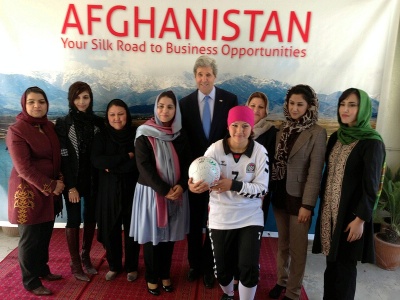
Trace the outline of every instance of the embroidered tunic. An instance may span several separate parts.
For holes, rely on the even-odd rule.
[[[35,224],[47,222],[54,220],[56,214],[60,212],[62,204],[60,196],[53,195],[52,192],[55,188],[60,174],[60,165],[53,164],[53,153],[60,153],[59,143],[52,148],[50,141],[44,132],[40,132],[38,128],[22,120],[21,120],[9,127],[6,138],[6,143],[13,162],[13,166],[9,180],[8,199],[8,214],[10,223],[15,224]]]
[[[342,145],[338,140],[329,156],[329,163],[328,174],[324,197],[325,200],[322,209],[321,224],[321,236],[322,252],[325,256],[329,254],[331,237],[332,233],[335,229],[337,221],[338,210],[341,198],[342,182],[347,160],[351,152],[357,143],[359,141],[356,141],[348,145]]]

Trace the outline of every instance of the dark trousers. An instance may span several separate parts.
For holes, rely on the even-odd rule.
[[[82,221],[83,216],[83,222],[88,223],[96,223],[95,214],[95,200],[88,196],[81,197],[81,201],[77,203],[73,203],[69,202],[68,198],[68,194],[63,193],[67,214],[67,221],[66,228],[79,228]]]
[[[138,269],[138,262],[139,258],[140,246],[137,242],[134,241],[134,238],[129,236],[130,222],[131,221],[130,216],[121,216],[117,221],[115,225],[110,234],[109,241],[105,244],[107,261],[109,265],[110,270],[116,272],[121,272],[123,268],[122,266],[123,250],[123,246],[124,248],[125,259],[124,268],[127,273],[139,270]],[[121,226],[123,225],[124,228],[123,232]],[[122,240],[122,234],[123,233],[124,237]]]
[[[329,262],[327,259],[327,264],[326,269],[324,273],[324,300],[353,300],[355,296],[357,271],[356,264],[357,266],[357,261],[352,259],[347,258],[346,255],[339,256],[335,262]]]
[[[50,270],[48,265],[49,257],[49,246],[54,224],[54,220],[49,222],[31,225],[23,225],[19,224],[18,226],[20,237],[18,247],[18,257],[22,275],[23,287],[28,290],[36,289],[42,285],[40,278],[49,274]]]
[[[246,287],[251,288],[257,285],[259,278],[259,259],[261,242],[260,241],[263,230],[263,226],[249,226],[247,227],[229,230],[221,230],[211,229],[210,233],[215,259],[215,272],[219,283],[223,286],[227,286],[233,279],[239,268],[240,282]]]
[[[172,256],[175,242],[161,242],[157,245],[153,245],[152,241],[143,245],[144,259],[146,269],[145,276],[146,281],[153,284],[157,284],[160,279],[170,279],[170,272],[172,260]]]
[[[206,234],[203,242],[203,228],[206,227],[208,218],[208,210],[209,196],[208,192],[200,194],[189,193],[190,217],[190,228],[188,236],[187,234],[188,248],[188,259],[190,267],[206,274],[213,274],[213,256],[208,228],[206,228]]]

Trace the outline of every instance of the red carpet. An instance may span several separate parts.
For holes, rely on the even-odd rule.
[[[120,274],[114,281],[108,282],[103,278],[108,270],[108,265],[105,259],[105,252],[101,244],[95,241],[92,251],[93,264],[99,271],[99,275],[92,276],[92,281],[89,283],[78,281],[70,274],[69,255],[63,229],[54,229],[53,235],[50,247],[50,268],[53,273],[62,274],[64,279],[57,281],[49,282],[43,281],[44,285],[54,292],[53,296],[37,297],[23,289],[21,278],[21,274],[18,263],[17,249],[13,250],[0,264],[0,299],[36,299],[41,298],[50,299],[139,299],[194,300],[198,299],[219,300],[222,294],[221,289],[217,286],[213,289],[205,289],[201,280],[194,283],[187,282],[186,277],[188,269],[186,250],[186,241],[176,242],[171,273],[171,279],[176,289],[173,293],[162,292],[160,297],[151,296],[147,291],[144,276],[143,254],[140,255],[139,278],[134,282],[127,282],[125,273]],[[261,267],[260,280],[255,299],[268,299],[268,291],[276,284],[276,266],[275,257],[277,246],[277,239],[271,238],[263,238],[260,263]],[[303,288],[300,300],[309,300]],[[239,299],[237,294],[234,299]]]

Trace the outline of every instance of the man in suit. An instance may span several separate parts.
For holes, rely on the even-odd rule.
[[[215,59],[208,56],[200,56],[196,61],[193,70],[197,87],[197,90],[180,100],[180,107],[182,115],[182,126],[186,131],[188,135],[192,154],[192,160],[198,157],[203,156],[208,147],[213,143],[223,138],[227,132],[227,121],[228,111],[233,107],[238,105],[238,101],[237,96],[229,92],[214,86],[217,74],[217,67]],[[211,247],[211,243],[207,228],[204,243],[203,240],[203,229],[206,225],[208,217],[209,192],[198,194],[189,192],[190,214],[190,231],[188,235],[188,257],[190,268],[188,275],[188,281],[194,281],[203,273],[203,281],[206,288],[213,288],[215,280],[213,272],[213,255]]]

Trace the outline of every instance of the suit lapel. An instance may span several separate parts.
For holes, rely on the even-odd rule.
[[[194,93],[193,92],[193,96],[191,99],[190,107],[194,108],[193,109],[193,114],[194,122],[201,125],[201,131],[202,129],[202,123],[201,119],[199,106],[198,101],[198,92]]]
[[[300,150],[305,143],[311,138],[311,133],[307,130],[303,131],[302,131],[296,141],[292,148],[291,153],[290,151],[289,157],[292,157],[296,152]]]
[[[213,115],[210,132],[210,140],[212,140],[216,133],[220,124],[226,123],[226,120],[221,121],[224,117],[225,111],[224,106],[225,108],[225,100],[222,95],[220,89],[216,87],[216,90],[214,104],[214,110]]]

